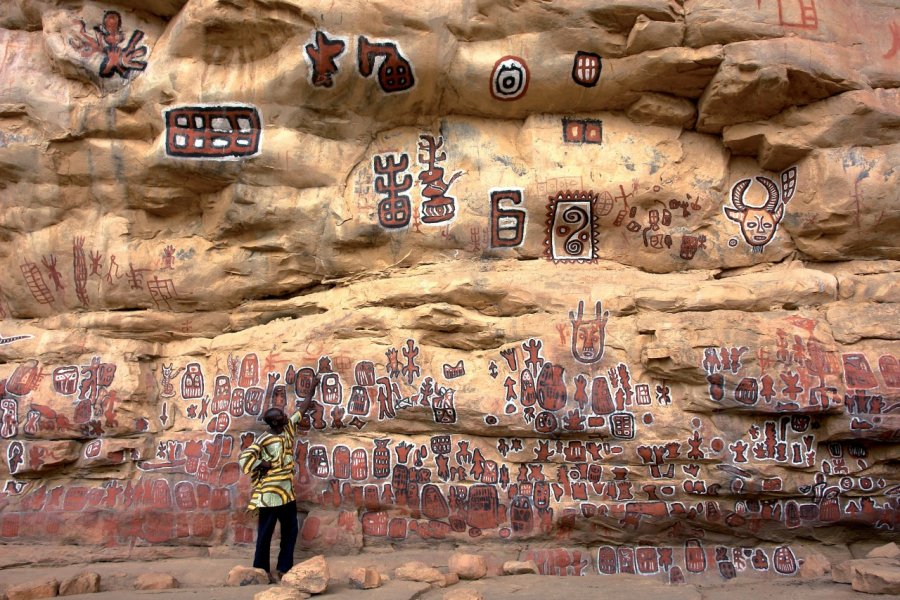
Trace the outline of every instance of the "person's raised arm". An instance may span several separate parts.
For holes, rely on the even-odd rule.
[[[319,385],[319,379],[318,374],[314,377],[313,384],[309,387],[309,392],[306,398],[299,399],[296,404],[296,411],[291,415],[290,419],[294,424],[298,423],[310,408],[312,404],[312,400]]]

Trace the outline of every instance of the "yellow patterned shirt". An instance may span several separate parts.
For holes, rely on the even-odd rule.
[[[250,475],[253,488],[247,510],[255,510],[262,507],[276,507],[294,501],[293,480],[294,462],[293,453],[295,434],[295,426],[302,416],[299,411],[292,415],[281,434],[265,433],[258,436],[255,442],[243,451],[238,458],[243,473]],[[263,474],[257,469],[262,461],[268,461],[273,466]]]

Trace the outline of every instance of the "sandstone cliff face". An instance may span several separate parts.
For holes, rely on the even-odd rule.
[[[243,512],[249,485],[235,463],[269,405],[292,407],[318,376],[314,408],[303,420],[296,486],[311,515],[301,532],[304,545],[333,548],[480,540],[519,544],[544,573],[639,572],[675,581],[707,572],[796,574],[805,550],[799,539],[841,542],[896,534],[898,523],[900,224],[900,9],[887,0],[621,0],[606,2],[331,3],[204,0],[100,3],[17,0],[0,7],[0,221],[0,334],[0,480],[0,540],[98,544],[245,544],[254,541],[254,519]]]

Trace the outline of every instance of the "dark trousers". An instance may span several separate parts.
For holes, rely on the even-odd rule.
[[[290,570],[293,565],[294,551],[299,530],[298,523],[296,502],[292,501],[284,505],[276,507],[264,507],[259,509],[258,533],[253,567],[270,572],[270,551],[271,541],[275,528],[276,522],[280,523],[280,549],[277,564],[277,571],[284,573]]]

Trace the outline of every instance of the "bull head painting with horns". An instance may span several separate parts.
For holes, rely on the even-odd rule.
[[[731,189],[731,207],[725,206],[723,210],[727,218],[740,224],[742,236],[754,252],[762,252],[765,245],[771,241],[784,214],[784,207],[793,196],[796,189],[797,167],[792,167],[781,173],[781,188],[769,178],[760,175],[755,178],[765,189],[766,199],[762,206],[753,206],[746,204],[746,196],[753,180],[749,178],[738,181]]]
[[[609,316],[609,311],[603,311],[601,302],[597,300],[593,318],[584,316],[584,301],[579,301],[577,313],[570,311],[569,316],[572,326],[572,333],[571,350],[574,357],[578,362],[585,364],[597,363],[604,356],[606,328]]]

